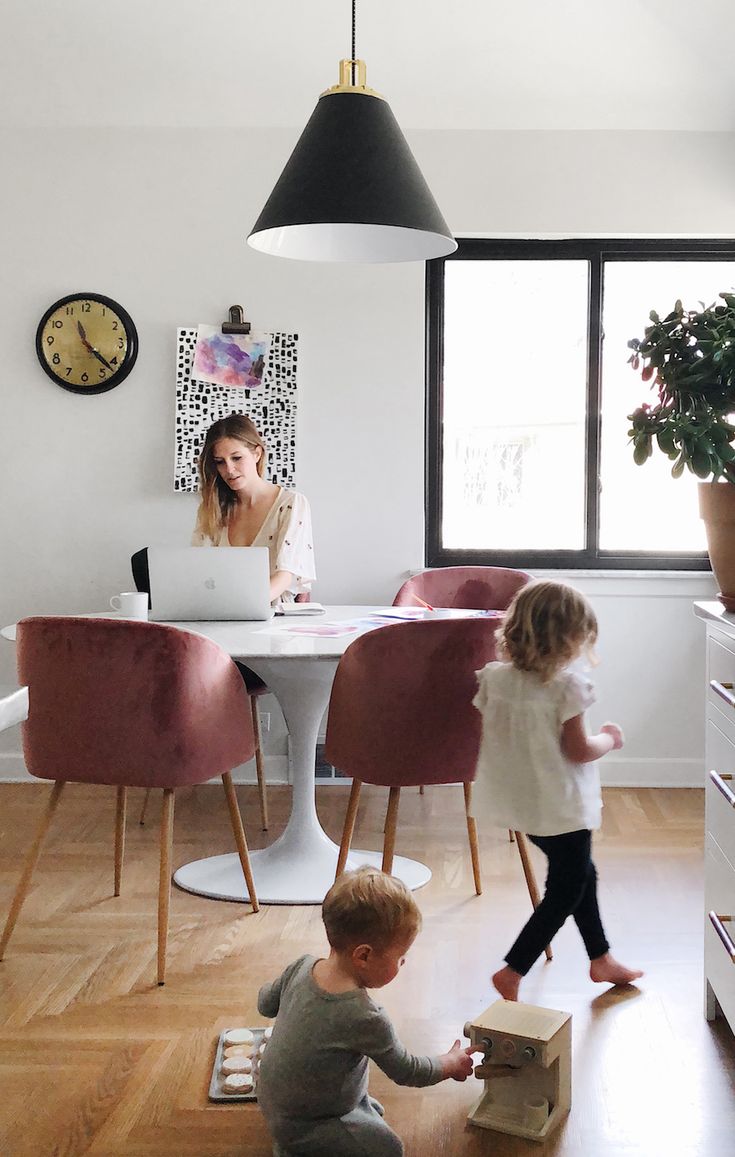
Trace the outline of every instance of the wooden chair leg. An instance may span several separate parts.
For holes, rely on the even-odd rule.
[[[463,782],[467,828],[476,896],[482,894],[482,887],[476,821],[472,813],[472,782]]]
[[[540,901],[540,895],[537,884],[533,867],[528,852],[525,836],[522,832],[516,831],[515,836],[531,901],[535,910],[538,906]],[[550,945],[546,945],[545,952],[547,960],[551,961],[553,958],[553,953]]]
[[[344,871],[350,848],[356,820],[362,783],[359,779],[353,778],[346,816],[343,831],[335,876],[335,881]]]
[[[388,874],[392,873],[397,822],[401,787],[392,786],[389,791],[389,800],[386,818],[382,865],[382,871]]]
[[[140,814],[139,821],[140,826],[144,826],[145,816],[151,792],[151,788],[146,788],[145,794]]]
[[[255,757],[257,778],[259,794],[262,830],[268,830],[268,817],[267,794],[263,763],[262,748],[262,738],[259,714],[256,697],[251,695],[251,708],[255,740],[256,744]]]
[[[158,983],[161,987],[165,983],[166,953],[168,930],[171,884],[174,807],[174,788],[163,789],[163,803],[160,833],[160,860],[158,914]]]
[[[123,786],[117,786],[115,833],[114,891],[114,895],[118,897],[121,892],[122,871],[124,858],[127,798],[127,788]]]
[[[52,789],[49,800],[39,822],[34,840],[28,852],[22,874],[13,899],[0,944],[0,960],[3,960],[4,953],[29,890],[32,875],[39,857],[44,840],[57,807],[63,789],[65,785],[65,781],[56,781]]]
[[[257,912],[259,908],[246,839],[231,772],[222,773],[222,780],[229,810],[231,823],[246,884],[249,898],[253,912]]]
[[[512,829],[508,829],[509,842],[513,843],[514,841],[515,843],[515,837],[514,833]]]

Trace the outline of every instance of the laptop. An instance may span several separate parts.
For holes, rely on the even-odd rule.
[[[275,614],[270,602],[269,550],[265,547],[148,547],[151,610],[150,618],[155,621],[189,621],[222,620],[229,621],[268,620]]]

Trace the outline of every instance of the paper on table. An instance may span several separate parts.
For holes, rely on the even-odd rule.
[[[370,613],[370,618],[375,619],[399,619],[410,620],[423,619],[429,613],[428,608],[418,607],[396,607]]]
[[[293,626],[286,629],[288,633],[295,633],[301,635],[324,637],[337,637],[354,633],[358,630],[357,626],[339,623],[341,624],[317,624],[306,626]]]

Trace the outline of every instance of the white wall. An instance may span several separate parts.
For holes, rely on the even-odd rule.
[[[0,191],[3,274],[0,293],[4,361],[0,408],[4,468],[0,509],[0,619],[4,624],[30,613],[92,610],[130,583],[128,555],[145,542],[188,542],[196,500],[172,492],[175,328],[223,318],[230,303],[240,302],[256,325],[300,333],[297,482],[312,501],[319,580],[315,595],[322,602],[384,602],[423,557],[424,281],[421,265],[345,267],[286,262],[253,253],[244,240],[298,132],[117,129],[0,131],[4,176]],[[735,139],[724,133],[413,133],[410,142],[446,216],[457,232],[518,235],[587,234],[725,235],[732,231]],[[619,718],[630,738],[619,761],[607,760],[608,776],[623,782],[700,782],[703,756],[704,633],[691,614],[691,601],[714,590],[710,576],[685,578],[578,579],[594,600],[602,622],[601,717]],[[107,394],[86,398],[59,389],[35,361],[36,322],[55,299],[73,291],[97,291],[116,299],[132,314],[140,335],[140,356],[131,377]],[[1,736],[0,778],[19,772],[18,733]],[[0,682],[13,681],[13,646],[0,641]]]

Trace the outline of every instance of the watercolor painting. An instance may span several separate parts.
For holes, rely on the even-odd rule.
[[[270,335],[266,333],[244,335],[236,334],[224,334],[215,326],[200,325],[197,330],[197,336],[192,373],[193,378],[200,381],[233,388],[257,389],[262,386],[265,367],[269,354]]]

